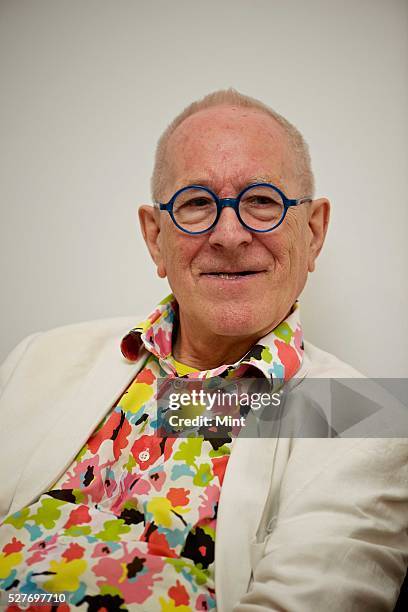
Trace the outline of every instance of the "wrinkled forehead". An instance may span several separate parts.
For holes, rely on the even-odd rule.
[[[211,184],[212,188],[219,191],[227,186],[237,190],[256,179],[269,180],[286,191],[290,190],[293,177],[293,157],[285,130],[274,118],[259,110],[226,106],[206,109],[198,112],[184,120],[176,129],[169,139],[167,151],[167,176],[168,190],[173,192],[184,185],[198,182]]]

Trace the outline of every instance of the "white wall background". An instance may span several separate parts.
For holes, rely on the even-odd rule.
[[[0,0],[0,156],[0,264],[1,284],[0,359],[26,334],[69,323],[108,316],[146,313],[168,291],[165,283],[156,279],[137,225],[137,204],[149,201],[149,180],[156,140],[169,121],[189,102],[215,89],[232,86],[271,105],[299,127],[310,144],[319,195],[328,195],[334,207],[327,244],[301,301],[306,338],[372,376],[408,376],[408,276],[407,272],[408,184],[408,3],[403,0],[217,0],[119,0]]]

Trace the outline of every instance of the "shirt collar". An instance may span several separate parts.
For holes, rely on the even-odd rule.
[[[240,359],[236,363],[223,365],[211,370],[189,374],[188,377],[207,378],[218,376],[228,377],[242,375],[252,366],[269,379],[289,380],[300,368],[303,356],[303,336],[299,314],[299,305],[296,301],[290,311],[289,315],[275,328],[259,341]],[[175,297],[171,294],[160,302],[153,312],[143,321],[129,331],[121,341],[121,351],[125,358],[131,361],[136,361],[143,347],[158,358],[162,366],[173,375],[177,375],[172,354],[172,336],[174,323],[178,316],[178,305]]]

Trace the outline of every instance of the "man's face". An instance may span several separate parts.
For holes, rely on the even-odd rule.
[[[156,213],[157,233],[144,233],[161,277],[167,277],[180,309],[180,320],[212,335],[248,337],[262,335],[277,325],[286,315],[303,288],[317,253],[312,249],[313,235],[309,223],[310,212],[307,203],[289,210],[283,223],[270,233],[260,234],[252,233],[241,225],[233,208],[224,209],[216,226],[210,233],[194,236],[184,233],[175,226],[167,212]],[[269,116],[256,110],[227,106],[220,106],[198,112],[184,121],[171,136],[167,152],[169,167],[167,188],[162,201],[168,201],[175,191],[187,185],[196,184],[207,186],[221,198],[234,197],[248,184],[258,181],[267,181],[277,186],[290,198],[308,195],[299,192],[293,175],[291,156],[283,129]],[[237,273],[228,277],[219,273]],[[253,272],[241,276],[241,272]]]

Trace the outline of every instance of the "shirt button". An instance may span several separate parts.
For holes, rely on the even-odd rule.
[[[139,460],[143,462],[147,461],[150,457],[150,454],[148,449],[145,450],[139,453]]]
[[[186,384],[184,380],[180,380],[180,378],[176,378],[173,383],[174,388],[176,389],[180,389],[184,388]]]

